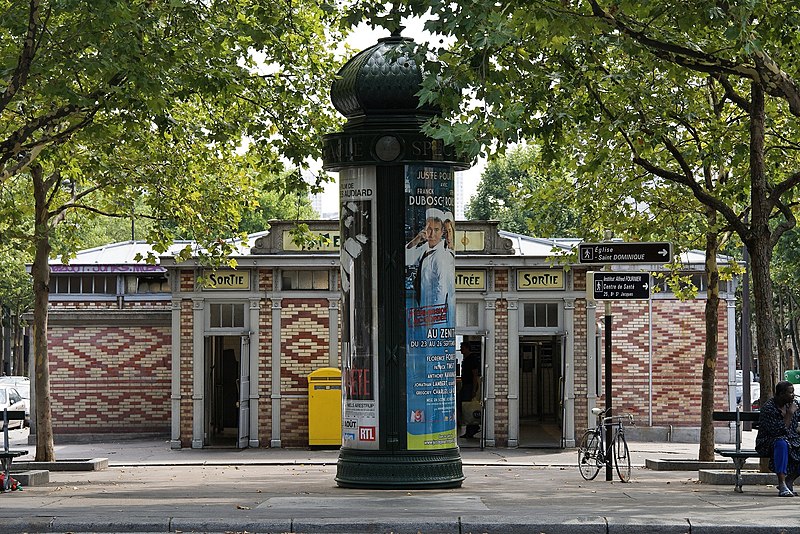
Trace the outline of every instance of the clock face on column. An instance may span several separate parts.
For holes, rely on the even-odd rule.
[[[381,160],[386,162],[393,161],[399,157],[402,151],[401,143],[395,136],[387,135],[378,139],[375,145],[375,155]]]

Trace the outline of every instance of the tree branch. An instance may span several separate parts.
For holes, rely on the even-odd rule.
[[[730,225],[738,230],[745,232],[746,228],[735,212],[726,204],[704,190],[695,180],[681,174],[663,168],[655,165],[648,160],[637,155],[634,155],[633,162],[653,174],[660,177],[678,184],[685,185],[691,189],[695,197],[702,203],[716,210],[723,215]]]
[[[800,184],[800,172],[796,172],[770,190],[769,201],[777,205],[781,200],[781,198],[786,192]]]
[[[71,208],[80,207],[84,205],[79,204],[78,201],[103,188],[110,184],[106,182],[104,183],[99,183],[89,188],[83,190],[77,193],[73,192],[69,201],[48,213],[48,217],[60,216],[61,214]],[[57,189],[55,187],[52,192],[50,200],[52,199]]]
[[[782,98],[788,103],[791,113],[796,116],[800,116],[800,91],[794,81],[763,51],[752,52],[753,64],[739,63],[672,43],[657,40],[650,37],[643,31],[639,31],[626,24],[600,6],[597,0],[589,0],[594,15],[647,49],[656,57],[689,69],[714,75],[734,75],[748,79],[763,86],[764,90],[772,96]]]
[[[751,106],[749,101],[738,93],[730,82],[727,76],[720,74],[712,74],[711,77],[722,85],[724,90],[724,96],[741,109],[749,114]]]
[[[640,106],[634,105],[640,117],[642,131],[660,141],[682,170],[682,174],[660,167],[640,156],[628,135],[620,125],[615,128],[621,134],[630,148],[633,158],[633,162],[652,174],[673,182],[689,187],[697,200],[722,214],[732,227],[747,230],[737,215],[728,205],[709,193],[694,178],[694,173],[691,166],[686,160],[678,147],[666,136],[657,134],[647,126],[647,118]],[[612,124],[616,122],[616,117],[605,105],[600,94],[594,90],[590,83],[586,81],[586,86],[590,94],[599,107],[602,113],[608,117]],[[700,139],[693,135],[696,143],[700,144]]]
[[[49,195],[46,201],[46,206],[49,206],[53,201],[62,181],[62,177],[60,172],[56,169],[43,183],[43,187],[45,191],[49,191]]]
[[[84,127],[93,121],[94,117],[112,93],[110,90],[98,90],[87,96],[87,100],[95,104],[91,106],[79,106],[75,104],[64,105],[29,122],[15,131],[0,144],[0,184],[31,163],[46,145],[64,142],[76,131]],[[55,131],[59,123],[70,116],[84,114],[83,119],[60,131]],[[124,73],[120,72],[111,77],[108,87],[117,87],[126,83],[128,76]],[[36,131],[49,130],[57,133],[44,136],[36,142],[24,144]],[[13,158],[18,158],[19,162],[8,170],[7,163]]]
[[[35,54],[40,18],[40,0],[30,0],[29,7],[28,27],[23,46],[15,68],[6,87],[0,95],[0,112],[5,109],[17,93],[27,82],[28,78]]]
[[[72,115],[86,111],[85,109],[73,104],[69,104],[41,116],[27,123],[9,135],[4,141],[0,142],[0,170],[5,171],[5,167],[8,161],[20,154],[27,149],[29,150],[40,144],[45,144],[61,137],[61,133],[49,138],[43,143],[36,143],[23,146],[30,137],[37,131],[56,126],[58,122]],[[4,171],[0,176],[0,180],[7,178]],[[74,129],[67,129],[70,133]]]
[[[102,216],[114,218],[130,218],[132,213],[118,213],[105,211],[86,204],[69,203],[59,207],[58,209],[48,213],[51,221],[51,228],[63,221],[66,216],[67,211],[71,209],[88,211]],[[143,219],[147,219],[157,221],[167,220],[166,218],[145,214],[137,214],[136,217]]]
[[[776,206],[784,216],[773,230],[770,239],[771,247],[775,247],[783,234],[795,227],[797,222],[794,214],[794,210],[790,207],[782,203],[779,196],[774,202]]]

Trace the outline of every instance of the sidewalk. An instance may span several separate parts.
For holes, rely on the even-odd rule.
[[[226,465],[335,464],[339,454],[338,450],[311,450],[303,448],[275,449],[230,449],[226,448],[184,449],[171,449],[168,441],[148,440],[120,441],[112,442],[57,444],[55,448],[56,459],[107,457],[111,466],[211,465],[215,464]],[[576,467],[577,449],[487,448],[480,450],[478,440],[462,440],[461,445],[463,465],[520,465],[548,467]],[[633,467],[644,467],[646,458],[697,458],[698,445],[694,443],[629,442]],[[27,430],[14,430],[9,433],[12,448],[30,450],[29,454],[21,457],[17,461],[34,460],[35,446],[27,444]],[[754,447],[755,432],[743,432],[743,447]]]
[[[734,493],[732,486],[699,484],[697,472],[651,471],[642,467],[646,458],[695,458],[697,444],[631,442],[634,466],[632,483],[606,482],[603,470],[594,481],[583,481],[576,467],[576,450],[462,448],[465,479],[462,488],[446,490],[358,490],[338,488],[334,480],[338,451],[295,449],[170,449],[167,441],[132,441],[55,446],[58,459],[107,457],[110,468],[93,472],[50,472],[50,484],[0,495],[0,532],[162,532],[389,533],[589,533],[638,532],[657,533],[800,532],[800,498],[778,498],[773,486],[745,486],[743,494]]]

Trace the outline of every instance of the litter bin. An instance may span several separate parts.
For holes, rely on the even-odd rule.
[[[341,371],[336,368],[327,367],[318,369],[308,375],[308,424],[309,446],[319,446],[328,445],[341,446],[342,437],[341,422],[341,408],[342,404],[341,387]]]
[[[800,384],[800,370],[786,370],[784,373],[785,380],[793,384]]]

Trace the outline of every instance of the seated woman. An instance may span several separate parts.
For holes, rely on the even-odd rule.
[[[759,419],[759,426],[755,447],[761,456],[770,456],[770,469],[776,473],[778,478],[778,492],[780,497],[789,497],[798,495],[793,491],[793,484],[800,471],[800,435],[797,430],[800,422],[800,407],[794,397],[794,385],[787,381],[782,381],[775,385],[775,395],[761,407]]]

